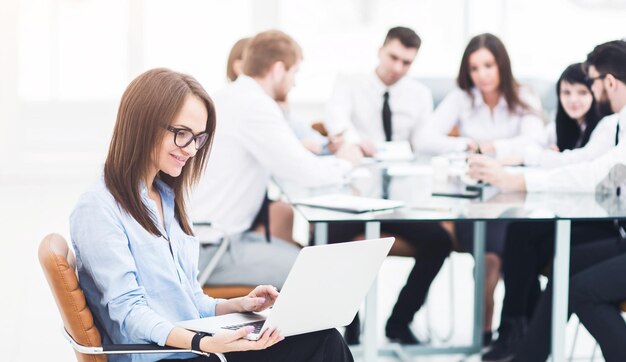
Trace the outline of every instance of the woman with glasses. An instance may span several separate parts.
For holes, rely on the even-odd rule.
[[[213,101],[194,78],[165,69],[154,69],[144,73],[131,82],[122,97],[102,179],[81,196],[71,216],[71,238],[76,254],[80,282],[105,344],[134,344],[151,343],[215,353],[225,353],[229,361],[353,361],[352,356],[336,329],[283,338],[277,330],[267,330],[257,342],[243,339],[251,330],[245,327],[235,331],[224,330],[212,336],[192,332],[173,325],[179,321],[236,312],[265,310],[273,305],[278,293],[272,286],[259,286],[246,296],[227,300],[215,299],[204,295],[198,281],[198,244],[190,224],[185,203],[189,187],[198,180],[206,164],[216,122]],[[207,361],[215,358],[182,353],[178,354],[143,354],[110,356],[110,361],[154,361],[168,359]]]

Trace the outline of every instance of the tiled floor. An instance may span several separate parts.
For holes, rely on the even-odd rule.
[[[0,173],[0,219],[3,233],[0,272],[3,292],[0,298],[0,346],[3,353],[2,361],[32,361],[45,350],[46,361],[74,361],[73,352],[61,336],[61,321],[37,260],[37,245],[44,235],[54,231],[69,237],[68,215],[79,194],[99,175],[98,165],[76,169],[57,170],[47,173],[26,171],[17,176]],[[472,312],[472,273],[473,261],[469,255],[455,254],[450,259],[434,283],[429,298],[428,307],[417,315],[414,325],[415,332],[422,338],[427,339],[428,325],[435,344],[442,344],[441,339],[449,339],[448,343],[459,344],[468,343],[471,337]],[[383,325],[397,294],[412,264],[412,259],[391,257],[385,263],[379,277],[379,325]],[[584,332],[576,344],[576,360],[589,360],[594,343]],[[438,362],[463,360],[463,356],[414,357],[414,361],[425,361]],[[568,334],[568,352],[571,344],[574,324],[570,323]],[[497,301],[501,298],[503,291],[500,285],[497,291]],[[499,309],[498,303],[494,322],[497,326]],[[394,361],[394,358],[380,357],[379,361]],[[470,357],[465,361],[478,361],[479,357]],[[380,340],[385,340],[381,329]]]

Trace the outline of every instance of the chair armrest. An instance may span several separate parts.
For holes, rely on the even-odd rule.
[[[84,346],[75,341],[69,333],[63,328],[64,337],[68,340],[73,348],[78,352],[83,354],[94,355],[123,354],[137,354],[160,353],[193,353],[199,355],[210,356],[210,353],[198,351],[194,351],[190,349],[186,349],[167,346],[162,346],[155,344],[104,344],[101,346]],[[218,353],[214,354],[222,361],[226,361],[225,357]]]
[[[191,350],[166,346],[162,346],[155,344],[103,344],[101,347],[103,354],[120,354],[153,353],[170,353],[168,352],[181,353],[190,352],[200,354]]]

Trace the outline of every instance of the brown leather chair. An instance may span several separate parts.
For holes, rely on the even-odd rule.
[[[626,301],[625,301],[621,303],[620,306],[621,311],[626,313]]]
[[[214,298],[218,298],[227,299],[244,296],[250,293],[256,286],[242,285],[205,285],[203,288],[204,293],[209,296]]]
[[[321,135],[325,137],[328,137],[328,132],[323,122],[323,120],[320,120],[313,123],[312,122],[311,128],[316,131]]]
[[[63,321],[65,335],[75,351],[78,362],[107,362],[107,354],[163,353],[174,352],[193,352],[191,350],[160,346],[155,344],[124,344],[102,345],[101,336],[94,322],[93,316],[87,304],[76,273],[76,261],[73,253],[69,248],[64,238],[57,234],[49,234],[41,242],[38,252],[39,260],[54,297]],[[222,355],[216,354],[221,361],[227,361]]]

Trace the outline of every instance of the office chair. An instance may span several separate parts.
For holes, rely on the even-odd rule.
[[[78,362],[106,362],[108,354],[121,354],[187,352],[208,356],[211,354],[166,346],[162,347],[156,344],[118,344],[102,345],[101,336],[94,322],[93,316],[88,306],[77,277],[75,256],[68,246],[64,238],[57,234],[49,234],[41,242],[38,251],[39,260],[55,300],[63,321],[63,334],[74,350]],[[226,362],[226,358],[222,354],[215,354],[221,362]]]
[[[198,280],[203,287],[203,292],[208,295],[214,298],[220,298],[227,299],[244,296],[250,293],[256,286],[248,285],[207,285],[206,283],[215,268],[227,250],[230,244],[230,239],[226,234],[217,245],[217,250],[205,268],[199,273]],[[216,228],[211,222],[197,222],[193,224],[194,230],[201,228]]]
[[[579,330],[581,324],[578,320],[575,330],[572,345],[570,352],[569,360],[570,362],[574,360],[574,350],[575,348]],[[591,354],[590,361],[593,362],[595,359],[596,354],[598,347],[598,343],[596,342],[592,351],[592,356]],[[624,301],[619,304],[619,307],[622,313],[622,315],[626,316],[626,301]]]

